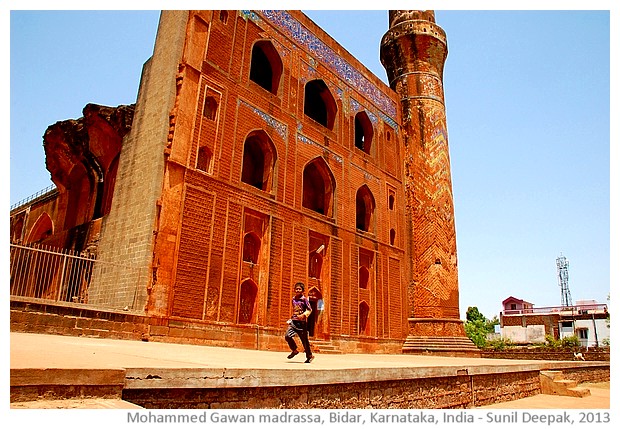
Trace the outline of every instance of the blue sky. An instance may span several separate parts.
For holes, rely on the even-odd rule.
[[[436,11],[436,21],[447,32],[449,51],[444,76],[457,234],[462,319],[468,306],[477,306],[487,318],[499,314],[502,300],[511,295],[532,302],[538,307],[560,305],[555,259],[562,253],[570,261],[569,284],[573,300],[588,299],[607,302],[610,286],[610,13],[605,11]],[[135,103],[142,65],[152,52],[159,13],[148,11],[131,12],[11,11],[10,22],[10,205],[50,185],[41,139],[46,127],[56,121],[80,117],[83,106],[90,102],[108,105]],[[387,11],[312,11],[308,15],[385,82],[386,74],[379,61],[379,43],[388,26]]]

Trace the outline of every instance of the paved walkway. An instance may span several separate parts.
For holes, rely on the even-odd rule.
[[[11,369],[22,368],[80,368],[85,369],[126,368],[229,368],[284,369],[301,364],[306,370],[401,367],[435,368],[449,366],[474,366],[479,367],[491,364],[495,366],[503,364],[520,367],[529,364],[540,364],[540,361],[523,361],[473,358],[456,358],[402,354],[316,354],[316,359],[310,364],[302,364],[306,357],[301,353],[291,360],[285,359],[289,352],[277,352],[171,343],[135,341],[11,332]]]
[[[526,361],[471,358],[457,358],[413,355],[355,354],[338,355],[318,354],[312,364],[303,364],[304,357],[302,353],[292,360],[286,360],[286,352],[261,351],[192,345],[36,334],[12,332],[10,336],[10,367],[12,371],[56,369],[81,369],[142,371],[146,369],[155,369],[163,373],[184,370],[211,371],[253,369],[258,374],[271,374],[266,378],[257,377],[259,383],[279,383],[290,377],[286,372],[302,368],[317,377],[332,377],[334,382],[342,381],[353,374],[357,377],[405,377],[411,371],[428,376],[442,376],[466,369],[470,375],[511,370],[517,371],[543,367],[554,368],[576,364],[572,362]],[[592,388],[592,396],[585,398],[548,397],[544,395],[513,402],[517,408],[571,408],[574,401],[574,408],[609,408],[609,388]],[[13,402],[12,407],[57,408],[105,408],[132,407],[133,404],[100,400],[44,403],[37,401],[33,404]],[[498,408],[508,408],[509,403],[501,403]],[[583,362],[579,365],[589,366],[590,362]],[[280,374],[280,379],[276,380],[274,374]]]

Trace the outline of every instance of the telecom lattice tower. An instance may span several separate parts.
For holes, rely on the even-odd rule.
[[[569,278],[568,274],[568,270],[569,264],[568,260],[561,254],[556,260],[557,271],[558,275],[558,282],[561,289],[562,298],[561,299],[561,305],[564,307],[572,306],[572,301],[568,283]]]

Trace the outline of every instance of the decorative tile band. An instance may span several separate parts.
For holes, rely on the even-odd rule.
[[[306,48],[311,54],[315,56],[342,79],[373,102],[391,118],[396,117],[396,104],[374,84],[355,68],[307,29],[287,12],[282,10],[265,10],[258,13],[251,11],[242,11],[242,17],[260,22],[259,14],[290,37],[298,44]]]
[[[351,166],[357,169],[363,173],[364,177],[367,182],[373,181],[377,183],[381,183],[381,182],[380,178],[371,174],[358,165],[352,163]]]
[[[370,111],[366,109],[358,102],[354,99],[353,98],[349,98],[351,107],[351,113],[356,113],[362,110],[365,111],[369,118],[372,123],[376,126],[378,122],[378,119],[376,115]]]
[[[340,156],[331,151],[324,146],[318,143],[299,133],[297,133],[297,140],[302,143],[315,146],[321,149],[321,150],[329,152],[332,159],[333,159],[340,164],[344,163],[343,162],[343,158]]]
[[[398,134],[399,128],[399,127],[395,120],[394,120],[381,112],[379,112],[379,115],[384,122],[388,125],[393,128],[396,134]]]
[[[249,108],[257,115],[265,121],[269,127],[273,128],[285,141],[288,137],[288,126],[285,124],[278,121],[271,116],[255,107],[251,105],[247,102],[241,99],[238,99],[237,103],[242,104]]]

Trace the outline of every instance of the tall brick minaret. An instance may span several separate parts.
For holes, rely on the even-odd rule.
[[[381,61],[386,69],[391,88],[399,94],[402,104],[405,186],[408,221],[408,250],[410,259],[408,294],[410,311],[408,336],[403,347],[403,352],[417,353],[428,352],[454,355],[475,354],[477,349],[466,336],[459,314],[459,305],[456,237],[443,85],[443,69],[447,54],[446,34],[435,22],[434,11],[419,11],[399,10],[389,12],[390,27],[381,42]]]

